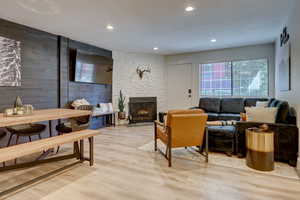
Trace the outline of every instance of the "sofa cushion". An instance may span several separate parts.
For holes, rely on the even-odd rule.
[[[242,98],[225,98],[221,100],[221,113],[228,113],[241,114],[239,113],[244,112],[244,99]]]
[[[273,100],[269,105],[269,107],[277,107],[278,109],[278,111],[276,117],[276,123],[288,123],[287,120],[288,122],[287,118],[289,113],[289,106],[288,102],[284,101],[277,100]]]
[[[252,122],[269,123],[275,123],[276,119],[276,117],[278,109],[277,107],[265,107],[267,108],[261,107],[246,107],[245,110],[246,110],[247,120],[248,122]]]
[[[256,103],[256,107],[265,107],[263,108],[268,107],[268,101],[257,101]]]
[[[220,108],[221,100],[220,98],[200,98],[199,104],[199,108],[205,110],[207,112],[218,113],[220,112]]]
[[[256,106],[256,102],[259,101],[269,101],[269,99],[267,98],[246,98],[245,101],[245,107],[247,107]]]
[[[273,107],[275,106],[270,106],[275,102],[273,101],[278,101],[274,98],[271,98],[269,101],[268,107]]]
[[[224,121],[230,120],[234,120],[239,121],[240,119],[240,114],[228,113],[221,113],[221,115],[220,113],[218,117],[220,121],[221,120],[226,120]]]
[[[217,113],[207,113],[208,117],[208,121],[218,121],[219,119],[219,114]]]

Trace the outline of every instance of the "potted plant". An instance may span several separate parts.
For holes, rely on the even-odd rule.
[[[118,101],[118,106],[119,110],[118,114],[118,118],[122,120],[126,119],[125,104],[125,97],[123,95],[121,90],[120,89],[120,93]]]

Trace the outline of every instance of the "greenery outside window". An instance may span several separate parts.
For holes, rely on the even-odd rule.
[[[269,92],[268,63],[268,59],[259,59],[255,60],[249,60],[239,61],[225,62],[204,64],[200,65],[200,78],[201,76],[200,92],[201,96],[216,96],[221,97],[225,96],[246,97],[267,97]]]

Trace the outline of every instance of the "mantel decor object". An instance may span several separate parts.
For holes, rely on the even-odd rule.
[[[151,73],[151,69],[150,68],[145,66],[140,66],[142,67],[137,67],[136,71],[140,79],[143,79],[144,73]]]

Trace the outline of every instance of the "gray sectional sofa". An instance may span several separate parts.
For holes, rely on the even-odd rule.
[[[199,106],[194,108],[199,108],[204,110],[207,112],[208,116],[208,120],[211,121],[226,120],[224,121],[231,120],[235,120],[239,121],[240,119],[240,113],[246,112],[245,111],[245,107],[250,106],[255,106],[257,101],[269,101],[269,99],[267,98],[201,98],[199,102]]]
[[[267,124],[274,133],[275,147],[275,153],[274,151],[275,160],[279,161],[288,162],[292,167],[296,165],[298,150],[298,129],[296,125],[296,118],[291,109],[288,102],[275,99],[261,98],[201,98],[199,102],[199,106],[192,108],[193,109],[199,108],[204,110],[208,115],[208,121],[216,121],[220,120],[222,121],[235,120],[238,122],[233,126],[220,126],[208,127],[209,133],[209,147],[211,151],[218,151],[225,152],[230,155],[235,153],[242,157],[246,156],[245,133],[246,129],[259,126],[266,123],[254,122],[240,122],[240,113],[245,112],[245,107],[256,106],[256,101],[268,101],[268,107],[277,107],[278,111],[276,117],[276,122]]]

